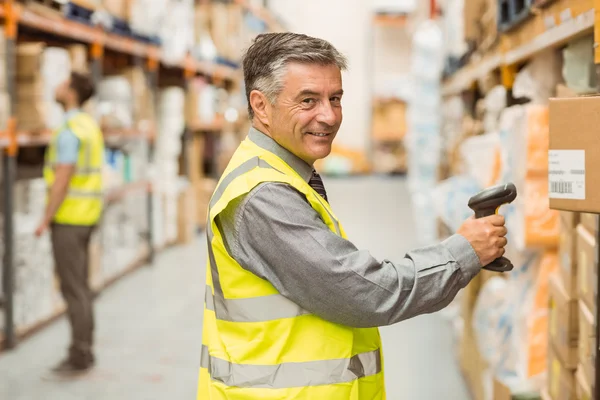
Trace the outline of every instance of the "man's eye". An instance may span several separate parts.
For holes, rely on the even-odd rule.
[[[330,101],[338,103],[339,102],[341,102],[341,97],[339,96],[335,96],[331,98]]]
[[[313,104],[315,103],[315,99],[311,98],[308,98],[303,100],[303,103],[308,104]]]

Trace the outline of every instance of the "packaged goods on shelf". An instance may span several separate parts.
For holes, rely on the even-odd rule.
[[[577,255],[577,236],[576,227],[579,222],[579,214],[564,211],[560,213],[560,240],[559,244],[560,270],[561,279],[570,298],[578,298],[577,285],[578,268]]]
[[[130,0],[102,0],[102,8],[107,12],[113,16],[123,20],[127,21],[129,17],[129,6]]]
[[[374,101],[372,117],[372,135],[375,140],[396,141],[402,140],[406,132],[406,104],[401,101],[395,101]]]
[[[487,280],[478,295],[473,316],[473,326],[481,353],[496,377],[510,387],[537,389],[541,387],[546,364],[546,350],[548,339],[548,275],[557,269],[557,257],[554,252],[540,254],[530,253],[519,256],[510,255],[516,269],[506,278],[494,277]]]
[[[196,213],[197,221],[199,227],[204,229],[206,227],[208,212],[208,208],[210,199],[215,189],[216,189],[217,181],[213,179],[208,178],[204,178],[199,181],[195,183],[194,189],[196,194],[196,199],[197,209]]]
[[[559,217],[558,212],[549,208],[548,193],[548,110],[546,106],[539,105],[512,106],[502,113],[500,127],[501,155],[501,163],[500,182],[515,182],[519,195],[513,204],[506,208],[514,215],[507,222],[515,240],[514,244],[521,250],[529,247],[546,248],[557,248],[559,240]]]
[[[129,10],[129,21],[131,28],[134,33],[151,37],[157,36],[159,33],[160,27],[170,2],[170,0],[129,0],[130,5]]]
[[[465,173],[475,180],[482,189],[490,186],[495,183],[498,176],[496,156],[500,146],[500,136],[496,133],[490,133],[482,135],[470,137],[463,142],[460,148],[465,169]]]
[[[178,196],[177,215],[177,242],[180,244],[189,244],[193,239],[195,234],[197,218],[196,213],[196,195],[194,187],[186,183],[186,186],[182,188]]]
[[[578,304],[578,320],[580,332],[578,347],[578,355],[581,371],[585,377],[587,382],[595,382],[595,369],[596,349],[595,351],[596,331],[595,318],[585,302],[580,300]]]
[[[149,88],[144,70],[140,67],[131,67],[124,71],[123,75],[128,81],[131,88],[132,101],[133,105],[133,114],[134,124],[137,129],[149,129],[155,117],[154,112],[154,101],[152,92]]]
[[[407,136],[405,141],[407,148],[408,181],[415,208],[415,216],[420,232],[417,232],[421,244],[428,244],[433,242],[436,237],[437,226],[436,217],[430,211],[432,205],[431,190],[436,184],[441,151],[441,124],[440,120],[441,110],[441,96],[440,79],[443,67],[443,45],[442,32],[436,24],[430,21],[426,21],[418,26],[413,37],[413,50],[411,58],[411,75],[414,85],[413,93],[419,93],[419,96],[412,96],[408,103],[408,123]]]
[[[510,206],[514,211],[513,217],[507,223],[513,235],[515,245],[520,249],[531,248],[557,248],[559,241],[559,234],[560,224],[558,212],[555,210],[549,210],[548,199],[548,181],[542,178],[533,178],[527,180],[521,188],[517,200]]]
[[[19,181],[15,188],[15,195],[20,203],[14,214],[14,275],[15,279],[14,294],[14,313],[16,331],[20,333],[30,329],[39,323],[52,317],[64,307],[56,281],[49,232],[38,238],[34,238],[34,232],[43,214],[45,198],[45,190],[40,192],[40,187],[46,188],[43,179],[37,179],[28,181]],[[0,244],[0,259],[3,253],[3,246]],[[0,233],[0,243],[4,243],[1,231]],[[0,229],[3,225],[3,218],[0,217]]]
[[[578,93],[587,93],[594,92],[596,88],[596,71],[594,63],[594,40],[593,36],[587,36],[571,42],[564,48],[563,53],[564,64],[562,70],[562,75],[566,83],[566,86]]]
[[[446,48],[449,57],[452,57],[458,59],[462,57],[468,49],[465,39],[464,30],[464,14],[463,10],[465,6],[465,0],[448,0],[443,4],[444,20],[444,36],[447,43]]]
[[[575,382],[576,386],[575,395],[577,399],[588,400],[592,400],[592,385],[593,384],[589,383],[593,381],[587,379],[583,370],[581,366],[579,366],[576,372],[575,377]]]
[[[460,175],[451,177],[441,182],[435,187],[432,198],[435,212],[442,220],[453,232],[457,231],[465,220],[473,215],[473,211],[468,206],[468,201],[470,197],[479,192],[482,188],[472,177],[464,175]]]
[[[194,4],[193,0],[174,0],[169,2],[168,6],[165,12],[164,18],[161,24],[160,35],[162,46],[162,61],[168,65],[174,65],[183,61],[187,55],[192,49],[194,44]]]
[[[581,225],[585,228],[595,237],[597,236],[598,232],[599,224],[599,220],[600,216],[598,214],[586,213],[581,213],[580,216]]]
[[[596,312],[597,277],[598,272],[597,263],[597,239],[584,227],[580,224],[577,228],[577,247],[578,279],[578,287],[579,297],[589,308],[592,312]]]
[[[549,175],[550,183],[550,206],[555,209],[596,213],[600,213],[600,191],[595,183],[600,180],[599,168],[600,148],[597,144],[597,127],[600,123],[600,119],[597,111],[600,104],[600,96],[584,96],[572,98],[553,98],[550,102],[550,171]]]
[[[70,58],[67,50],[58,48],[47,47],[42,43],[28,43],[17,45],[17,104],[16,115],[20,129],[30,131],[40,131],[48,128],[53,129],[62,123],[64,116],[63,108],[55,101],[55,89],[70,76]]]
[[[237,4],[230,4],[214,2],[210,6],[211,32],[210,30],[212,40],[216,48],[218,55],[227,60],[236,63],[240,61],[244,44],[242,27],[243,21],[243,16],[241,7]]]
[[[464,2],[464,31],[465,39],[473,48],[478,49],[481,53],[492,47],[496,42],[498,34],[497,27],[497,12],[498,6],[496,2],[492,0],[470,0]]]
[[[133,98],[132,89],[129,81],[124,76],[118,75],[113,76],[104,77],[98,85],[97,89],[98,99],[98,112],[100,116],[100,125],[105,128],[118,129],[129,128],[133,127]]]
[[[535,104],[548,104],[548,99],[554,95],[556,85],[561,81],[561,64],[559,55],[554,50],[548,50],[535,57],[516,75],[513,87],[513,95],[518,98],[522,97],[530,99]]]
[[[210,27],[210,4],[196,4],[194,15],[194,42],[195,44],[192,53],[195,59],[215,62],[218,55],[218,51],[212,38]]]
[[[548,347],[548,367],[547,390],[549,395],[552,400],[570,400],[574,398],[575,394],[575,381],[574,370],[569,369],[564,366],[561,359],[551,346]]]
[[[550,342],[553,347],[567,368],[573,369],[577,368],[578,360],[579,320],[578,305],[577,298],[570,297],[558,275],[553,275],[550,280],[550,317],[549,322]]]
[[[212,124],[215,120],[217,115],[217,111],[216,96],[217,98],[216,88],[208,83],[206,79],[198,77],[191,80],[189,82],[186,93],[185,107],[186,123],[190,126],[195,126],[198,124]]]
[[[71,66],[72,71],[81,73],[85,74],[89,73],[88,60],[87,61],[89,51],[87,45],[78,44],[74,44],[76,45],[71,45],[67,48],[69,55]]]

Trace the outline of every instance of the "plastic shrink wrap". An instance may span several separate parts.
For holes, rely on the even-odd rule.
[[[413,37],[413,50],[411,58],[411,70],[410,74],[413,82],[412,93],[419,93],[408,100],[408,130],[405,142],[407,147],[408,183],[412,196],[419,243],[423,245],[434,243],[437,238],[437,224],[436,217],[431,211],[433,205],[432,190],[436,184],[441,151],[441,75],[444,62],[442,33],[437,23],[427,20],[418,26]]]
[[[517,186],[518,196],[514,203],[507,207],[507,211],[512,217],[507,219],[507,227],[513,234],[514,240],[513,244],[520,250],[528,248],[556,248],[559,240],[559,212],[549,208],[547,171],[549,137],[548,128],[548,110],[546,106],[539,105],[512,106],[502,113],[500,125],[501,159],[500,174],[500,182],[514,182]]]
[[[509,387],[527,391],[537,391],[543,386],[546,364],[548,336],[548,287],[549,275],[558,268],[558,258],[555,252],[539,253],[526,252],[512,259],[516,269],[506,277],[494,277],[488,280],[481,289],[474,309],[473,326],[480,352],[492,370],[495,377]]]
[[[160,28],[160,36],[162,44],[162,61],[168,65],[174,65],[183,61],[187,55],[192,50],[194,43],[194,2],[191,0],[178,0],[174,1],[170,1]]]

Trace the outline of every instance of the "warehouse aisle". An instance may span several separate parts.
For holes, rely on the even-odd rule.
[[[64,318],[22,343],[14,352],[0,353],[0,399],[27,400],[38,398],[46,400],[73,400],[126,399],[135,400],[194,399],[199,356],[203,291],[205,251],[203,238],[199,238],[193,246],[175,248],[160,254],[154,266],[141,269],[106,290],[96,302],[98,367],[85,377],[67,381],[50,380],[46,370],[59,360],[67,343],[68,328]],[[447,323],[436,314],[417,318],[383,330],[389,400],[415,399],[422,400],[465,400],[469,397],[454,358],[451,332]],[[369,249],[379,258],[397,259],[415,244],[412,217],[404,180],[396,178],[371,178],[335,179],[325,179],[330,199],[349,235],[359,247]]]

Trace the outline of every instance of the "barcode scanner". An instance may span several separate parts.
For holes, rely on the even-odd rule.
[[[475,218],[481,218],[497,214],[500,207],[505,204],[509,204],[513,202],[517,196],[517,191],[514,184],[510,183],[496,186],[484,190],[469,199],[468,205],[475,213]],[[500,257],[482,268],[492,271],[501,272],[511,271],[513,267],[512,263],[506,257]]]

